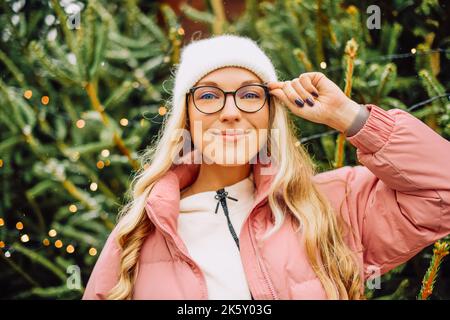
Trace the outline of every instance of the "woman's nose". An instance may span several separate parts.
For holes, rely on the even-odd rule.
[[[223,109],[221,110],[220,115],[220,120],[223,121],[234,121],[239,120],[242,116],[241,112],[236,105],[232,95],[231,94],[227,94],[225,98],[225,105]]]

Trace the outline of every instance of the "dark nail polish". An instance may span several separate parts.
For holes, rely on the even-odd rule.
[[[317,98],[319,96],[318,93],[314,92],[312,92],[312,95]]]
[[[304,103],[301,99],[297,98],[296,100],[295,98],[295,102],[299,107],[303,107],[304,105]]]
[[[306,101],[309,105],[310,106],[312,107],[314,104],[314,102],[309,98],[307,98]]]

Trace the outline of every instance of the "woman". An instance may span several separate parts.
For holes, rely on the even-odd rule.
[[[279,82],[273,64],[255,42],[245,37],[223,35],[193,42],[184,48],[176,75],[171,110],[158,141],[143,157],[144,166],[133,182],[133,199],[122,211],[121,218],[105,244],[87,284],[83,299],[363,299],[364,280],[379,276],[405,262],[427,246],[450,233],[450,144],[419,120],[399,109],[384,110],[376,105],[360,105],[350,99],[331,81],[319,72],[306,73],[291,81]],[[346,139],[357,148],[358,159],[365,166],[345,167],[318,174],[306,151],[297,141],[293,127],[287,116],[286,107],[296,116],[329,126],[346,134]]]

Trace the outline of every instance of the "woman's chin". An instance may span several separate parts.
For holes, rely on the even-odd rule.
[[[216,154],[204,154],[204,160],[209,164],[213,163],[219,165],[229,167],[237,166],[241,166],[249,163],[249,159],[253,158],[253,155],[246,154],[242,152],[236,152],[236,150],[228,150],[228,148],[225,152]]]

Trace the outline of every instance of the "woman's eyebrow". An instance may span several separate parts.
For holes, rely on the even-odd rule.
[[[246,80],[241,83],[241,85],[250,84],[261,84],[259,80]],[[199,82],[198,85],[211,85],[218,86],[218,84],[212,81],[201,81],[203,82]]]

